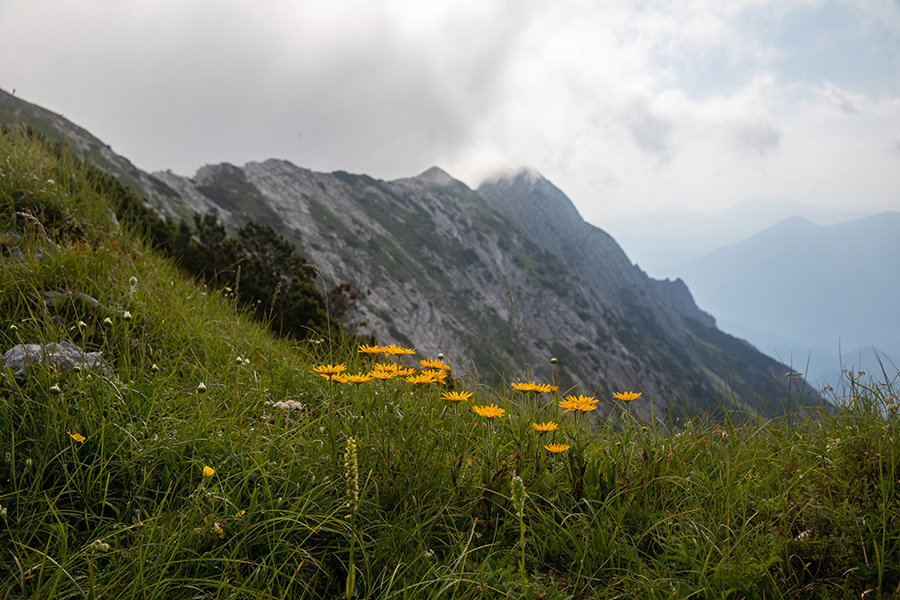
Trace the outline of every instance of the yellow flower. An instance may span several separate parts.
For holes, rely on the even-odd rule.
[[[506,411],[495,404],[484,406],[473,405],[472,410],[482,417],[489,418],[502,417]]]
[[[333,375],[341,372],[346,370],[346,367],[343,363],[338,365],[321,365],[313,367],[313,371],[319,374],[324,376]]]
[[[73,433],[75,434],[69,433],[70,437],[77,442],[84,442],[86,438],[82,435],[78,433]]]
[[[640,392],[632,392],[618,392],[613,394],[614,398],[621,400],[626,403],[628,403],[641,396],[643,394]]]
[[[361,384],[370,381],[373,377],[373,375],[369,373],[364,374],[360,373],[354,374],[342,374],[346,381],[352,383],[357,384]]]
[[[426,384],[437,383],[441,380],[434,373],[433,371],[427,371],[414,375],[406,376],[405,380],[410,383],[415,384]]]
[[[553,453],[560,453],[567,450],[571,447],[566,444],[558,444],[554,443],[552,444],[548,444],[544,446],[545,449]]]
[[[450,370],[451,367],[443,362],[442,360],[437,360],[421,359],[420,364],[424,367],[430,369]]]
[[[565,412],[576,410],[586,412],[594,410],[597,408],[597,401],[595,397],[587,397],[582,395],[576,396],[569,395],[563,400],[558,403],[559,407],[566,409]]]
[[[427,374],[433,376],[436,380],[440,381],[444,381],[447,377],[447,371],[443,370],[435,369],[430,369],[422,371],[423,374]]]
[[[383,366],[378,363],[368,374],[377,379],[382,380],[388,380],[398,376],[397,369],[392,370],[382,368],[378,368]]]
[[[558,386],[553,385],[549,384],[537,384],[533,390],[540,393],[547,393],[554,392],[558,390]]]
[[[526,392],[546,393],[556,391],[558,390],[558,386],[554,386],[549,384],[538,384],[533,381],[530,383],[511,383],[511,387],[519,391]]]
[[[473,392],[463,391],[454,391],[450,392],[444,392],[441,396],[442,399],[454,401],[456,402],[467,401],[471,398]]]
[[[558,424],[554,422],[547,422],[543,423],[532,423],[532,426],[535,431],[542,432],[546,432],[553,431],[558,429]]]
[[[383,352],[383,347],[376,345],[371,346],[365,344],[358,347],[358,353],[375,354],[379,354]]]
[[[339,383],[349,383],[351,375],[344,373],[337,373],[326,377],[330,379],[331,381]]]
[[[204,466],[203,469],[202,473],[205,478],[207,478],[211,477],[215,474],[215,470],[212,468],[208,466]]]
[[[417,353],[415,349],[409,349],[398,346],[394,344],[387,346],[382,346],[381,349],[382,352],[388,355],[408,355]]]

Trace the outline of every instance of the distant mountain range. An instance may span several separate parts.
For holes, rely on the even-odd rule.
[[[863,212],[828,209],[803,203],[769,198],[749,198],[713,214],[705,214],[678,207],[669,207],[647,214],[617,217],[604,223],[604,227],[612,233],[634,261],[653,277],[678,277],[678,267],[722,247],[740,242],[790,217],[801,217],[819,225],[831,225],[866,216]]]
[[[143,194],[159,213],[184,219],[194,212],[213,212],[232,229],[250,219],[269,224],[295,242],[329,285],[347,281],[361,292],[346,324],[362,333],[374,333],[380,342],[415,346],[423,356],[434,357],[441,351],[458,371],[472,371],[481,379],[558,379],[562,389],[609,399],[613,391],[637,390],[645,393],[631,407],[640,415],[677,415],[738,410],[768,417],[818,399],[818,394],[789,373],[787,367],[717,329],[713,318],[697,307],[683,281],[653,280],[635,266],[609,234],[583,221],[569,199],[549,181],[530,169],[490,181],[473,190],[436,167],[412,178],[388,181],[343,172],[317,173],[280,160],[203,166],[191,179],[170,172],[144,173],[82,129],[45,110],[0,92],[0,122],[27,124],[63,141]]]
[[[900,292],[900,213],[887,212],[830,226],[821,226],[799,217],[788,218],[741,242],[720,248],[701,258],[673,268],[689,285],[700,306],[716,315],[721,326],[731,333],[745,338],[763,351],[793,364],[794,368],[832,385],[839,379],[842,364],[870,371],[880,371],[873,348],[886,360],[900,360],[900,311],[897,304]],[[887,363],[888,371],[897,371]]]

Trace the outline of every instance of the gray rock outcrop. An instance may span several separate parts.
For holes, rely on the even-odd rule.
[[[110,368],[99,352],[85,352],[73,344],[66,342],[45,344],[19,344],[6,351],[2,358],[6,365],[17,379],[23,379],[27,377],[30,370],[44,366],[63,371],[71,369],[76,366],[83,368],[98,370],[105,375],[110,374]]]

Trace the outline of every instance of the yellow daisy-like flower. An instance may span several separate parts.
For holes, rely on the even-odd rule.
[[[346,373],[338,373],[325,377],[334,382],[341,383],[348,383],[350,380],[350,375]]]
[[[383,369],[376,368],[367,373],[376,379],[383,380],[388,380],[394,378],[398,376],[397,370],[392,371]]]
[[[440,381],[444,381],[448,375],[447,371],[438,369],[429,369],[422,371],[422,373],[431,375],[435,378]]]
[[[338,365],[321,365],[313,367],[313,371],[319,374],[327,377],[327,376],[336,374],[346,370],[346,367],[343,363]]]
[[[511,383],[510,386],[519,391],[526,392],[548,393],[558,390],[558,386],[554,386],[549,384],[538,384],[533,381],[530,383]]]
[[[553,444],[548,444],[544,446],[545,449],[553,453],[560,453],[569,450],[570,446],[566,444],[561,444],[551,443]]]
[[[379,354],[383,352],[383,347],[376,345],[368,345],[364,344],[358,347],[358,353],[373,354]]]
[[[204,466],[203,469],[202,473],[205,478],[207,478],[211,477],[215,474],[215,470],[212,468],[208,466]]]
[[[389,372],[396,374],[401,367],[395,363],[374,363],[372,366],[372,370],[378,370],[382,371]]]
[[[640,392],[632,392],[617,392],[613,394],[613,397],[622,401],[628,403],[636,399],[643,394]]]
[[[408,376],[404,379],[409,383],[416,384],[426,384],[437,383],[441,380],[433,374],[435,373],[430,371],[426,371],[413,375]]]
[[[472,392],[464,391],[454,391],[450,392],[444,392],[441,396],[442,399],[449,400],[457,402],[467,401],[472,397]]]
[[[594,397],[587,397],[580,395],[577,397],[570,395],[558,403],[559,407],[564,408],[566,413],[567,412],[576,410],[586,412],[594,410],[597,408],[597,399]]]
[[[409,355],[417,353],[415,349],[411,349],[400,347],[394,344],[387,346],[382,346],[381,349],[382,352],[388,355]]]
[[[491,404],[493,405],[483,406],[473,405],[472,410],[482,417],[489,418],[501,417],[506,413],[505,409],[501,409],[497,404]]]
[[[86,439],[84,436],[78,433],[73,433],[75,434],[69,433],[70,437],[75,441],[80,443],[85,441]]]
[[[532,428],[536,431],[544,433],[558,429],[558,424],[554,422],[547,422],[543,423],[532,423]]]
[[[437,360],[421,359],[420,363],[422,367],[429,369],[449,370],[452,368],[441,360]]]
[[[404,377],[408,377],[416,374],[416,369],[411,367],[406,368],[401,366],[397,371],[398,376]]]
[[[346,382],[357,384],[365,383],[373,379],[373,375],[369,373],[359,373],[355,374],[342,374],[345,379],[346,377]]]
[[[549,384],[535,384],[533,387],[533,391],[540,393],[547,393],[554,392],[558,390],[558,386],[553,385]]]

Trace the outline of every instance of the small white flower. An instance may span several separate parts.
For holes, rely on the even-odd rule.
[[[805,540],[812,535],[812,531],[808,529],[802,532],[795,537],[793,541],[803,541]]]
[[[127,321],[132,319],[132,315],[131,315],[130,311],[125,311],[123,314],[123,319]]]
[[[200,382],[197,387],[196,389],[197,393],[204,393],[208,390],[207,389],[206,385],[202,382]]]

